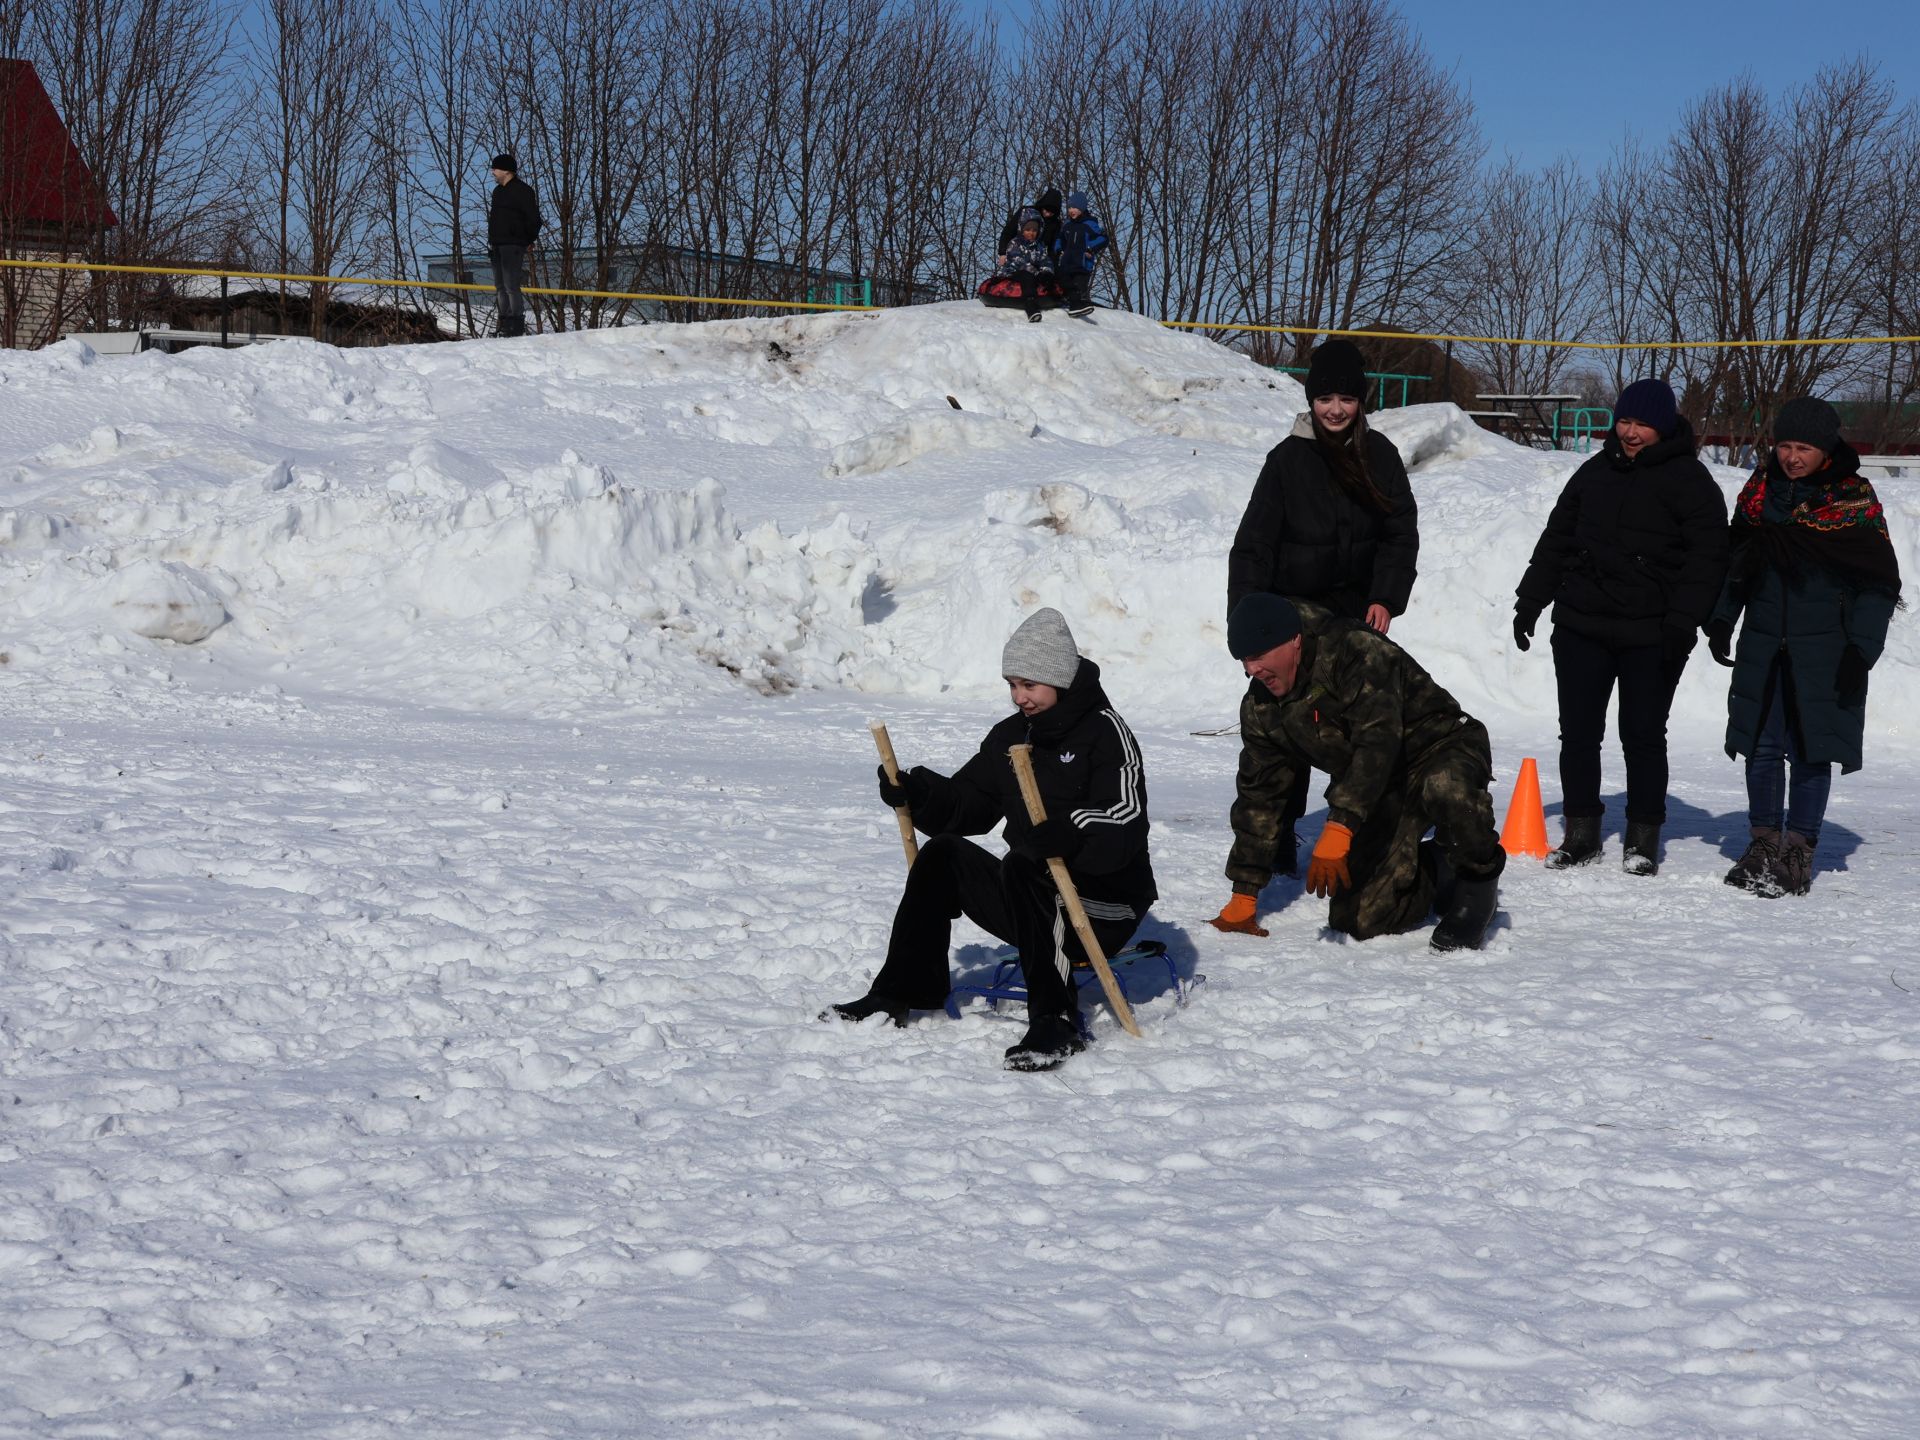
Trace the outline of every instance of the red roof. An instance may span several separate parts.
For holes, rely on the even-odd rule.
[[[105,229],[118,223],[30,61],[0,58],[0,221],[39,228]]]

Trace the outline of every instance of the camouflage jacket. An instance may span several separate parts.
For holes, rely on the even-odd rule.
[[[1359,623],[1305,602],[1298,602],[1304,640],[1298,677],[1286,697],[1275,697],[1258,681],[1251,682],[1241,707],[1242,746],[1233,819],[1236,841],[1227,871],[1237,886],[1257,888],[1267,880],[1288,794],[1302,766],[1324,771],[1333,778],[1326,791],[1330,819],[1358,832],[1386,792],[1401,781],[1409,763],[1456,736],[1470,721],[1453,697],[1397,644]]]

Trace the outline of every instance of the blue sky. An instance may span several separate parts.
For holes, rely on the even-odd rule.
[[[1602,162],[1630,126],[1652,142],[1666,137],[1687,101],[1749,69],[1771,93],[1787,88],[1823,64],[1864,55],[1878,63],[1904,99],[1920,98],[1920,4],[1907,0],[1611,0],[1607,3],[1526,3],[1522,0],[1401,0],[1397,7],[1423,37],[1431,54],[1470,88],[1492,159],[1509,152],[1526,164],[1545,164],[1565,152],[1587,167]],[[1025,0],[973,0],[974,10],[996,9],[1007,24],[1027,12]]]

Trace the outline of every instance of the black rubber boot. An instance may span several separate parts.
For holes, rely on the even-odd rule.
[[[1477,880],[1460,877],[1455,880],[1448,903],[1431,936],[1431,949],[1442,952],[1481,948],[1497,905],[1497,878]]]
[[[1549,868],[1564,868],[1588,864],[1599,858],[1602,850],[1601,832],[1602,816],[1568,816],[1565,821],[1565,833],[1561,846],[1547,855],[1546,863]]]
[[[1651,876],[1658,873],[1661,825],[1657,822],[1634,821],[1630,819],[1627,824],[1623,845],[1622,868],[1628,874],[1638,876]]]
[[[877,1014],[886,1014],[895,1028],[904,1028],[908,1022],[909,1007],[891,998],[870,993],[858,1000],[832,1005],[818,1016],[823,1020],[837,1018],[857,1023],[864,1021]]]
[[[1020,1042],[1005,1051],[1004,1068],[1015,1071],[1038,1072],[1055,1070],[1069,1057],[1084,1050],[1086,1046],[1075,1015],[1048,1015],[1031,1019],[1027,1032]]]

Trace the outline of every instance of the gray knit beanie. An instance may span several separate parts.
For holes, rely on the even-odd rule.
[[[1002,673],[1004,678],[1038,682],[1063,690],[1071,686],[1079,670],[1080,660],[1073,636],[1064,617],[1055,609],[1048,607],[1037,611],[1018,626],[1003,648]]]

